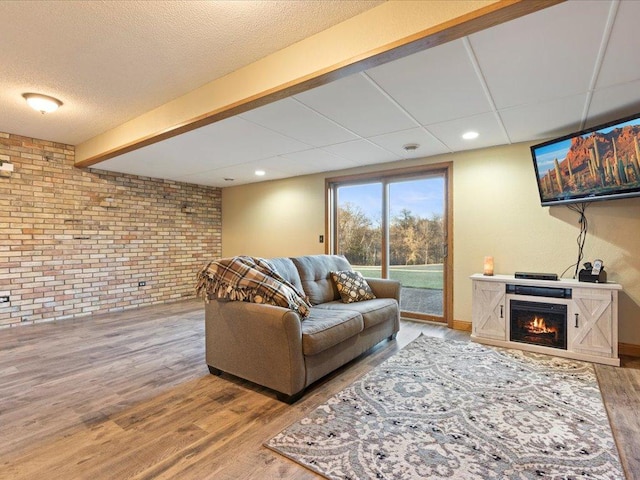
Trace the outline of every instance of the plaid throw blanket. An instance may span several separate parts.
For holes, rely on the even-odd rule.
[[[300,314],[303,318],[309,315],[310,304],[303,293],[282,277],[276,270],[274,266],[264,259],[245,256],[238,256],[211,261],[197,275],[196,293],[207,301],[209,297],[266,304],[290,308]]]

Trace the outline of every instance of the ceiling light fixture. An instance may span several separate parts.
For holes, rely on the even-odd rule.
[[[263,176],[267,173],[263,170],[257,170],[253,173],[255,173],[255,175],[259,176]]]
[[[466,140],[472,140],[478,138],[479,134],[478,132],[472,131],[468,131],[462,135],[462,138]]]
[[[25,93],[22,95],[30,106],[37,111],[41,112],[42,114],[54,112],[56,110],[63,104],[60,100],[50,96],[34,93]]]

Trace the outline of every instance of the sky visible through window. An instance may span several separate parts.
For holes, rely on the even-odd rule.
[[[391,217],[398,215],[403,209],[407,209],[415,216],[423,218],[431,218],[435,215],[442,215],[444,210],[444,179],[439,177],[420,179],[390,183],[390,197]],[[382,208],[382,187],[380,183],[346,186],[339,188],[339,205],[349,203],[359,206],[369,218],[376,220],[380,219]]]

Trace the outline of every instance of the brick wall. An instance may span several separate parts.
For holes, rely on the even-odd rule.
[[[172,301],[194,296],[195,274],[209,258],[221,256],[221,189],[89,169],[74,168],[74,147],[0,132],[0,161],[13,163],[15,169],[10,178],[0,177],[0,297],[9,296],[11,301],[0,304],[0,326],[73,317]]]

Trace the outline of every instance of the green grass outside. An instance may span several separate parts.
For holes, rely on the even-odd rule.
[[[408,287],[443,290],[443,264],[434,264],[432,265],[424,265],[390,266],[390,279],[399,280],[404,287]],[[363,276],[373,278],[380,278],[381,274],[381,268],[376,266],[362,266],[354,265],[353,269],[361,272]]]

